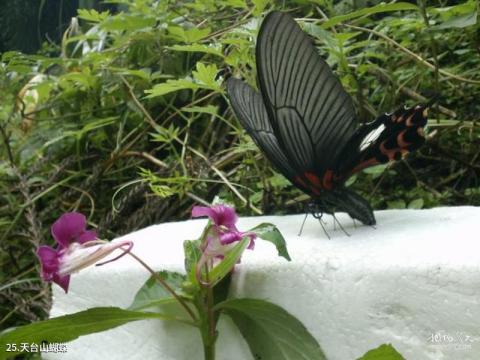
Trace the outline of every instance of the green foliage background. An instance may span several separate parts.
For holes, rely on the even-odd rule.
[[[98,227],[101,236],[109,238],[162,221],[188,219],[192,204],[208,203],[218,195],[234,204],[242,215],[295,213],[302,211],[305,197],[272,168],[239,125],[228,105],[223,84],[227,76],[241,77],[255,86],[254,42],[261,17],[273,8],[292,12],[304,29],[314,37],[319,48],[354,99],[360,121],[366,121],[405,104],[412,105],[438,94],[440,106],[433,107],[429,122],[427,143],[421,150],[394,165],[368,169],[350,180],[350,185],[367,197],[376,209],[395,208],[422,208],[453,205],[480,205],[479,162],[480,29],[477,20],[478,2],[431,1],[382,3],[375,1],[331,0],[270,2],[259,0],[183,1],[123,0],[109,2],[111,6],[105,11],[94,2],[83,2],[75,20],[63,21],[66,11],[59,17],[57,41],[45,41],[37,53],[29,54],[36,46],[22,48],[12,35],[1,38],[0,85],[0,249],[0,328],[44,318],[49,306],[49,290],[38,278],[38,266],[34,253],[37,245],[53,243],[48,231],[51,224],[62,212],[77,210],[88,215],[91,227]],[[26,35],[10,20],[5,22],[8,5],[0,5],[0,21],[5,34]],[[25,1],[22,6],[41,21],[45,14]]]

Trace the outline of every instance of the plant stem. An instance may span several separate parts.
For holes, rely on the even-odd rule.
[[[177,293],[167,284],[163,278],[162,278],[151,268],[142,260],[137,256],[130,251],[127,253],[140,263],[143,267],[149,271],[152,275],[168,292],[172,294],[172,295],[184,308],[193,320],[196,321],[197,319],[194,313],[193,312],[183,299],[179,297]]]
[[[208,333],[208,329],[206,329],[202,328],[202,339],[204,350],[204,360],[215,360],[215,338],[211,338],[209,334]]]
[[[215,353],[216,331],[215,332],[216,324],[214,315],[213,302],[213,288],[209,283],[208,264],[205,264],[206,278],[207,284],[202,286],[204,290],[203,293],[205,297],[204,306],[205,311],[202,320],[201,333],[202,331],[202,339],[204,350],[204,360],[215,360]]]

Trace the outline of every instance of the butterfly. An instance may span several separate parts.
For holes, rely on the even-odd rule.
[[[427,122],[427,106],[418,105],[411,108],[403,108],[381,116],[369,123],[360,125],[356,117],[352,99],[319,54],[310,37],[304,32],[290,15],[275,10],[266,16],[261,25],[256,43],[256,62],[259,92],[241,80],[230,77],[227,81],[227,93],[236,117],[276,169],[281,172],[293,185],[312,197],[307,210],[319,219],[325,213],[333,215],[337,211],[349,213],[350,217],[368,225],[376,224],[374,213],[368,201],[344,185],[346,180],[354,174],[368,167],[401,159],[408,153],[419,148],[425,142],[424,127]]]

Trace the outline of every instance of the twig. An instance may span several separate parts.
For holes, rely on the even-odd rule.
[[[207,164],[224,182],[237,196],[243,202],[247,205],[254,211],[258,214],[262,214],[262,211],[257,208],[253,205],[248,202],[243,196],[233,185],[225,176],[221,171],[212,164],[211,163],[207,157],[200,152],[189,146],[187,146],[189,150],[204,160]],[[181,143],[181,142],[180,138],[176,140]]]
[[[418,185],[422,187],[433,194],[435,197],[440,198],[441,198],[442,195],[435,189],[429,186],[425,183],[419,179],[416,173],[407,161],[402,161],[403,165],[404,164],[414,177]]]
[[[13,154],[11,150],[9,138],[4,128],[0,124],[0,132],[2,136],[5,146],[9,160],[9,161],[12,166],[15,164]],[[5,122],[8,123],[10,119],[13,115],[13,112],[11,112],[7,121]]]
[[[149,113],[140,102],[133,92],[133,88],[132,87],[128,82],[123,75],[119,75],[122,80],[126,86],[130,95],[130,96],[134,102],[137,106],[142,112],[151,126],[155,128],[157,124],[156,123]]]
[[[132,151],[125,151],[119,156],[135,156],[142,157],[151,162],[163,168],[168,168],[168,165],[164,162],[157,158],[146,152]]]

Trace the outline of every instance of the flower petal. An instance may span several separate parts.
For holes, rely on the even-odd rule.
[[[212,218],[216,217],[216,215],[212,208],[208,207],[200,206],[194,206],[192,209],[192,217],[194,218],[207,216],[211,218],[214,222],[216,221]]]
[[[230,232],[224,233],[220,235],[220,242],[223,246],[224,245],[230,244],[234,242],[239,241],[243,238],[244,234],[240,232],[236,231],[232,232]]]
[[[234,209],[234,208],[222,205],[216,205],[215,207],[214,205],[214,210],[217,214],[220,219],[220,221],[219,219],[220,225],[224,225],[225,226],[231,230],[236,230],[236,229],[235,225],[238,219],[237,215]]]
[[[252,233],[249,233],[248,235],[250,239],[249,246],[248,244],[247,249],[252,250],[254,249],[255,245],[256,234]]]
[[[52,281],[52,280],[59,269],[59,256],[58,252],[54,249],[48,246],[40,246],[37,250],[37,255],[40,260],[42,268],[41,275],[43,280],[48,281]]]
[[[76,239],[78,243],[82,244],[86,242],[94,240],[98,238],[97,233],[95,230],[87,230],[89,231],[85,231],[79,235],[77,239]]]
[[[65,293],[68,293],[68,289],[70,280],[70,275],[60,276],[59,274],[55,274],[53,278],[53,282],[54,282],[64,289]]]
[[[58,244],[62,247],[68,247],[70,243],[76,240],[86,229],[86,219],[84,215],[80,213],[76,212],[64,213],[52,226],[51,229],[51,233],[54,238]]]
[[[216,226],[224,226],[231,230],[236,230],[235,223],[237,222],[238,218],[235,212],[234,208],[223,205],[215,205],[210,207],[194,206],[192,210],[192,217],[198,217],[207,216],[213,221]]]

